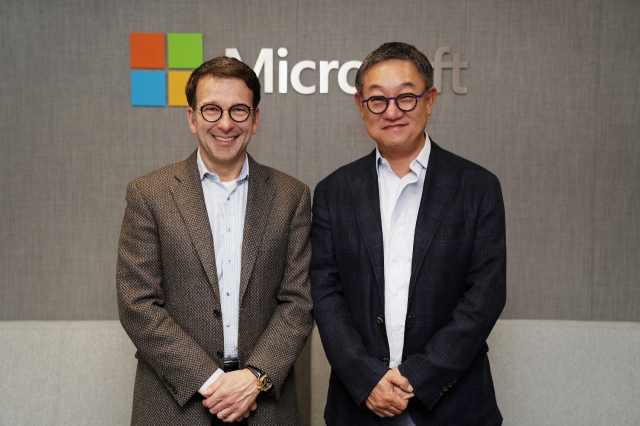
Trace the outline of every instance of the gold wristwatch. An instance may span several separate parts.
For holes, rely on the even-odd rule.
[[[272,383],[270,378],[262,371],[257,368],[252,366],[246,365],[246,368],[250,370],[258,379],[258,387],[261,392],[266,392],[272,388]]]

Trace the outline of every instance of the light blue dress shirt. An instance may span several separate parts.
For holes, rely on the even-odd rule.
[[[237,359],[238,352],[239,299],[243,234],[246,211],[248,187],[249,165],[246,155],[239,177],[235,180],[228,182],[221,182],[218,175],[209,171],[203,161],[198,148],[197,163],[203,191],[205,204],[213,237],[224,333],[224,359]],[[203,385],[199,390],[202,391],[212,384],[223,372],[219,368]]]

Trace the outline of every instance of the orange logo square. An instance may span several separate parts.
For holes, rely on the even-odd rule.
[[[165,34],[161,33],[130,33],[130,66],[134,69],[164,69],[166,66],[166,61]]]

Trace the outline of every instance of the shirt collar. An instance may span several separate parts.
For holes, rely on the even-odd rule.
[[[200,180],[202,181],[207,174],[212,175],[215,179],[219,179],[218,175],[208,170],[201,157],[200,148],[198,148],[197,153],[197,164]],[[239,175],[236,181],[239,182],[249,177],[249,171],[248,154],[245,154],[245,157],[243,165]]]
[[[412,161],[410,168],[415,172],[419,174],[419,170],[428,168],[427,167],[431,149],[430,140],[428,135],[425,131],[425,145],[416,158],[415,161]],[[383,158],[380,153],[376,145],[376,169],[379,177],[380,173],[380,167],[384,165],[382,162]],[[385,164],[388,168],[388,162],[385,161]]]

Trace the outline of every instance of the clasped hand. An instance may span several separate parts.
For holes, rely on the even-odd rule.
[[[386,373],[369,395],[366,401],[366,406],[373,412],[380,417],[392,417],[401,413],[406,409],[410,398],[414,397],[413,388],[407,379],[399,372],[398,368],[393,368]]]
[[[257,408],[256,398],[260,392],[256,382],[256,376],[249,370],[244,369],[223,374],[201,394],[205,397],[202,403],[209,410],[211,414],[216,415],[221,421],[229,423],[240,421],[245,418],[249,417],[250,413]]]

